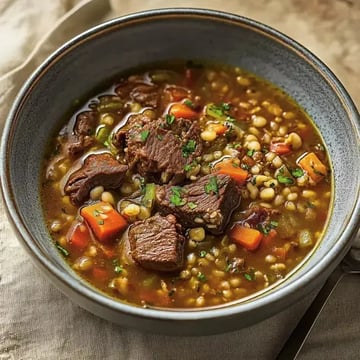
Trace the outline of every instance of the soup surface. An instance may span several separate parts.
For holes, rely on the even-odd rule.
[[[95,286],[110,295],[127,302],[144,306],[193,308],[219,305],[250,296],[281,280],[300,263],[319,241],[326,222],[331,194],[330,168],[322,140],[306,114],[285,94],[265,81],[236,67],[190,63],[167,65],[155,69],[134,71],[130,76],[121,78],[106,91],[92,98],[70,118],[52,141],[44,163],[42,187],[42,201],[49,230],[58,248],[73,269]]]

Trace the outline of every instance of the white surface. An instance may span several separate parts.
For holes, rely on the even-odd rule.
[[[0,360],[17,359],[35,360],[70,359],[273,359],[309,302],[309,298],[266,321],[250,328],[223,335],[194,338],[181,338],[144,334],[136,331],[124,329],[95,317],[73,304],[46,280],[42,278],[16,240],[5,216],[3,201],[0,201]],[[190,1],[129,1],[111,0],[112,9],[110,13],[107,0],[82,1],[70,0],[0,0],[0,129],[16,92],[24,80],[47,54],[73,35],[102,20],[120,14],[151,8],[177,6],[211,7],[246,15],[274,26],[298,40],[310,48],[329,64],[341,78],[355,98],[359,99],[359,44],[355,27],[360,17],[360,4],[350,1],[316,2],[310,5],[306,0],[280,1]],[[356,276],[347,276],[338,287],[328,304],[298,359],[360,359],[360,353],[360,278]],[[338,31],[329,31],[336,25]]]

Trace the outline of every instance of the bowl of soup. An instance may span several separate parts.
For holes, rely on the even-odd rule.
[[[286,308],[320,285],[345,255],[359,226],[359,115],[345,89],[325,65],[302,46],[276,31],[249,19],[209,10],[169,9],[144,12],[109,21],[76,37],[51,55],[24,84],[7,119],[2,142],[2,189],[9,217],[20,240],[40,270],[73,301],[97,315],[124,326],[169,334],[209,334],[238,329],[262,320]]]

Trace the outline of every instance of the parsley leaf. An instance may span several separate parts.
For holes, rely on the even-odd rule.
[[[167,114],[165,117],[166,123],[169,125],[173,124],[173,123],[175,120],[176,119],[174,115],[172,114]]]
[[[144,142],[146,141],[150,133],[150,131],[148,130],[143,130],[140,134],[141,141]]]
[[[277,178],[278,182],[282,184],[286,184],[290,185],[294,184],[294,180],[291,178],[286,176],[280,175],[279,175],[275,178]]]
[[[196,141],[192,139],[190,139],[182,148],[182,154],[184,158],[188,158],[190,154],[194,152],[196,148]]]
[[[66,257],[69,256],[69,251],[63,247],[57,242],[55,244],[57,248],[62,254],[62,255]]]
[[[182,191],[182,188],[178,186],[173,186],[171,189],[172,195],[170,195],[170,202],[175,206],[181,206],[185,205],[186,201],[187,200],[182,199],[181,195]]]
[[[123,267],[120,265],[118,265],[114,267],[114,271],[117,273],[121,273],[123,271]]]
[[[253,281],[254,280],[251,275],[252,274],[246,273],[244,273],[244,278],[249,281]]]
[[[197,274],[197,278],[201,281],[203,282],[207,281],[207,279],[206,275],[200,272]]]
[[[194,107],[194,105],[192,101],[188,99],[187,98],[184,102],[185,105],[193,109]]]
[[[247,152],[247,156],[252,157],[254,155],[255,151],[253,148],[252,150],[248,150]]]
[[[206,256],[207,252],[205,250],[201,250],[199,254],[200,258],[204,258]]]
[[[218,185],[216,176],[212,176],[211,178],[210,176],[209,182],[204,186],[205,190],[205,191],[208,195],[209,193],[218,194],[219,188],[218,190]]]
[[[304,171],[300,168],[296,168],[296,169],[291,170],[291,174],[296,178],[298,178],[304,175]]]
[[[191,210],[195,209],[198,205],[193,202],[188,202],[187,206],[188,204],[188,206]]]

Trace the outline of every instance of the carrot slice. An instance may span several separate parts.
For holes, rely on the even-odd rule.
[[[217,135],[223,135],[228,129],[228,127],[222,124],[216,124],[214,123],[209,126],[210,129],[215,131]]]
[[[235,180],[238,184],[243,185],[246,181],[249,173],[245,170],[241,168],[231,160],[225,160],[216,164],[214,168],[215,172],[228,175]]]
[[[169,112],[177,118],[195,119],[198,118],[198,114],[185,104],[181,103],[177,103],[173,105],[172,105]]]
[[[109,277],[110,277],[108,272],[107,269],[97,266],[92,269],[92,274],[95,279],[99,281],[103,282],[109,279]]]
[[[255,229],[236,224],[229,232],[229,236],[233,241],[242,246],[248,250],[252,251],[257,249],[260,244],[262,239],[263,239],[263,234],[259,231]]]
[[[67,235],[67,240],[71,247],[73,247],[80,250],[84,250],[88,245],[91,237],[90,232],[86,223],[84,222],[76,222],[70,229]]]
[[[302,168],[315,183],[319,182],[326,176],[327,172],[327,168],[313,152],[310,152],[305,155],[298,160],[298,163]]]
[[[103,202],[98,202],[88,206],[83,207],[80,211],[80,213],[85,219],[100,242],[107,242],[113,238],[118,233],[126,228],[128,224],[124,217],[121,216],[110,204]]]
[[[292,147],[290,144],[282,143],[271,143],[270,146],[270,151],[275,153],[279,155],[283,155],[288,154],[292,151]]]

